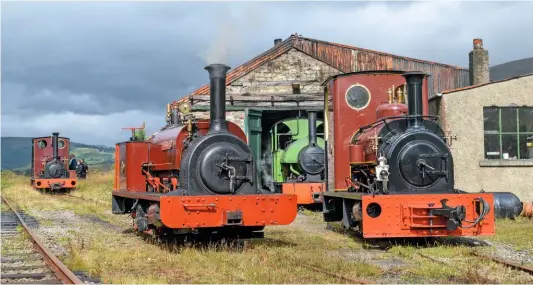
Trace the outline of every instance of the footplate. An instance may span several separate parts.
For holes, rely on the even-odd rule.
[[[364,195],[362,199],[363,229],[363,237],[368,238],[401,237],[440,236],[466,236],[493,235],[495,231],[493,198],[492,194],[481,193],[473,194],[435,194],[413,195],[379,195],[374,196]]]

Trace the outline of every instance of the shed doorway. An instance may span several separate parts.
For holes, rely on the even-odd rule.
[[[251,149],[257,165],[257,181],[260,181],[260,187],[264,190],[274,192],[272,168],[272,159],[271,154],[272,148],[271,144],[272,140],[271,130],[274,125],[279,122],[286,119],[299,117],[307,119],[307,111],[294,109],[286,110],[282,110],[246,109],[245,120],[245,132],[247,136],[249,145]],[[323,111],[314,109],[317,113],[317,119],[323,120]]]

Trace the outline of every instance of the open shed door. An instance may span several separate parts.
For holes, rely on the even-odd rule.
[[[257,183],[261,186],[261,162],[262,154],[261,156],[262,133],[262,121],[261,123],[262,115],[262,111],[254,109],[246,109],[245,122],[245,131],[248,140],[248,144],[251,148],[254,160],[256,164],[257,170],[256,174],[257,178]]]

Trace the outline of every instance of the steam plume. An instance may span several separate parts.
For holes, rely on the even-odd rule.
[[[259,28],[262,21],[260,10],[256,5],[247,3],[241,11],[235,10],[223,9],[217,10],[216,20],[218,32],[217,33],[215,39],[207,49],[199,54],[205,61],[207,65],[215,63],[222,63],[230,66],[229,60],[234,55],[245,52],[246,40],[250,35],[258,34],[254,32]],[[239,12],[243,15],[231,15]]]

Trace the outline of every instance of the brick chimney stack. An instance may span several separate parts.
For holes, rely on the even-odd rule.
[[[282,41],[282,39],[275,39],[274,42],[274,46],[275,46],[281,43]]]
[[[470,85],[475,85],[482,84],[490,82],[489,62],[488,51],[483,48],[483,43],[482,39],[473,39],[473,50],[469,54],[469,65],[470,81]]]

